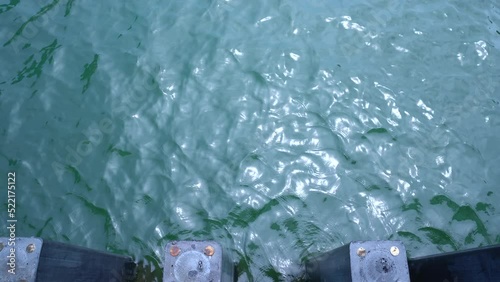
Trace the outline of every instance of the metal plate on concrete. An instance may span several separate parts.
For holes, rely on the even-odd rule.
[[[0,282],[17,282],[21,281],[28,282],[35,282],[36,276],[43,240],[39,238],[30,238],[22,237],[12,238],[0,237]]]
[[[163,282],[189,282],[220,282],[222,275],[222,248],[216,241],[178,241],[168,243],[165,249],[164,272]]]
[[[392,281],[409,282],[409,272],[405,246],[399,241],[355,241],[350,244],[350,254],[352,277],[352,281]]]

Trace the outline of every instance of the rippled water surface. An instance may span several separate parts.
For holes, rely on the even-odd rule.
[[[240,0],[186,1],[34,1],[4,0],[0,2],[0,166],[4,182],[8,171],[17,172],[18,236],[35,236],[133,256],[145,265],[140,277],[146,281],[161,276],[162,249],[169,240],[215,239],[230,247],[241,281],[289,281],[301,274],[303,260],[313,253],[329,250],[353,240],[384,239],[403,240],[411,257],[500,243],[500,146],[500,8],[497,1],[304,1],[246,1]]]

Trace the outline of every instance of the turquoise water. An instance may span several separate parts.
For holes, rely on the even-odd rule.
[[[236,1],[149,1],[145,4],[131,1],[5,1],[0,1],[0,168],[5,182],[7,171],[17,172],[17,236],[35,236],[133,256],[141,265],[140,280],[150,281],[161,276],[162,249],[169,240],[215,239],[230,247],[242,281],[289,281],[301,274],[302,260],[312,253],[329,250],[353,240],[402,239],[412,257],[500,243],[500,192],[497,187],[500,180],[500,9],[495,1]],[[0,214],[6,219],[6,202]]]

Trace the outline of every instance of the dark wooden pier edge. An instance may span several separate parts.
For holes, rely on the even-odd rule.
[[[401,282],[438,281],[472,281],[487,282],[500,281],[500,245],[495,245],[460,251],[416,258],[408,258],[404,245],[399,241],[355,241],[324,253],[310,255],[305,260],[305,271],[298,281],[350,281],[354,282],[369,281],[397,281]],[[40,238],[30,237],[15,238],[15,245],[12,238],[0,237],[0,282],[22,281],[29,282],[64,282],[71,281],[82,282],[93,281],[114,282],[123,281],[127,282],[136,280],[136,264],[131,257],[104,252],[58,242],[44,240]],[[167,243],[163,251],[163,282],[192,281],[217,282],[227,282],[236,281],[238,276],[233,261],[227,248],[215,241],[173,241]]]

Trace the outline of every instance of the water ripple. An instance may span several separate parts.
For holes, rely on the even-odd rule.
[[[6,64],[0,71],[0,166],[6,171],[15,168],[27,184],[19,194],[19,202],[30,204],[30,210],[19,210],[26,223],[19,230],[19,235],[36,236],[131,255],[141,263],[143,280],[161,279],[162,249],[169,240],[215,239],[230,247],[242,281],[290,281],[301,275],[303,259],[353,240],[402,239],[412,256],[500,243],[497,193],[500,133],[499,8],[491,1],[465,3],[438,1],[432,3],[384,0],[367,3],[360,1],[289,1],[249,3],[245,1],[154,1],[147,5],[129,2],[109,1],[90,6],[71,0],[37,4],[14,1],[0,5],[0,17],[3,45],[0,60]]]

